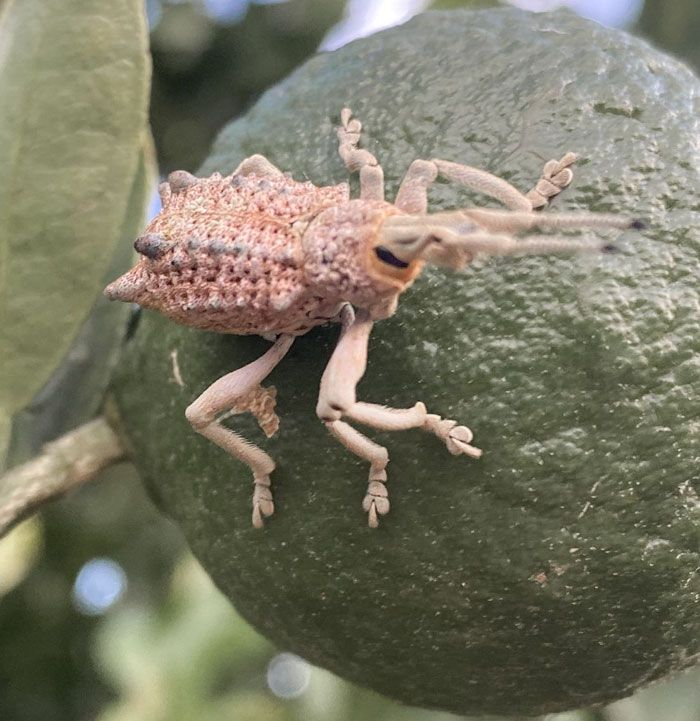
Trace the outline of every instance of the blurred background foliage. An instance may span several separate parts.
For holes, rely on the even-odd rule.
[[[204,159],[215,134],[225,123],[246,110],[263,90],[281,79],[306,58],[315,52],[328,29],[340,21],[346,0],[290,0],[286,2],[257,2],[217,0],[191,0],[183,3],[170,0],[149,0],[147,8],[151,29],[151,48],[154,68],[151,107],[151,120],[161,173],[165,174],[178,168],[194,172]]]
[[[270,645],[245,624],[214,587],[189,554],[177,529],[151,506],[133,468],[126,464],[107,471],[99,483],[83,488],[18,527],[0,543],[0,718],[4,721],[260,721],[365,721],[449,721],[450,715],[405,708],[346,683]],[[146,0],[153,59],[151,119],[160,172],[198,169],[217,130],[249,107],[262,92],[319,49],[332,49],[360,35],[406,19],[432,3],[414,0]],[[511,4],[542,11],[565,3],[583,15],[639,34],[700,68],[700,4],[695,0],[513,0]],[[697,721],[700,717],[700,678],[694,672],[601,710],[552,715],[547,721]],[[499,4],[495,0],[436,0],[431,7],[482,7]]]

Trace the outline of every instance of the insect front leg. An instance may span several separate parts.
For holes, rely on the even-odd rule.
[[[323,375],[316,412],[332,434],[352,452],[370,463],[368,485],[363,504],[371,527],[378,526],[378,516],[387,514],[390,508],[386,484],[387,479],[386,468],[389,458],[387,449],[373,442],[340,418],[346,417],[375,428],[385,430],[402,430],[420,428],[433,433],[443,440],[452,454],[464,454],[476,458],[480,457],[482,451],[470,445],[473,435],[470,429],[434,414],[429,414],[424,404],[419,402],[409,409],[394,409],[371,403],[357,402],[355,389],[366,368],[367,346],[372,326],[371,316],[367,310],[360,310],[355,318],[349,310],[344,313],[341,337]]]
[[[273,515],[274,507],[270,485],[270,475],[276,464],[268,454],[221,424],[222,416],[249,411],[253,413],[268,437],[276,432],[279,420],[274,411],[276,390],[272,387],[263,388],[259,385],[285,355],[293,341],[293,336],[281,335],[270,349],[257,360],[217,380],[186,409],[186,417],[197,431],[246,464],[253,471],[254,487],[252,522],[254,526],[260,528],[263,524],[263,516]]]
[[[535,185],[526,195],[534,210],[544,207],[549,200],[570,184],[573,178],[573,173],[570,167],[576,160],[576,155],[569,151],[559,160],[550,160],[545,164],[542,175]]]
[[[513,211],[528,212],[545,205],[549,199],[557,194],[571,182],[573,174],[570,168],[576,157],[574,153],[566,153],[561,160],[551,160],[546,163],[541,177],[533,189],[525,195],[505,180],[486,171],[466,165],[438,159],[413,161],[402,181],[395,202],[398,208],[412,214],[424,214],[427,210],[427,190],[431,183],[439,176],[495,198]]]

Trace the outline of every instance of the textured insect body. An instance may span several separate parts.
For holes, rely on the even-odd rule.
[[[336,297],[357,307],[368,309],[375,320],[392,314],[399,293],[406,289],[418,274],[423,265],[422,261],[417,260],[409,264],[401,264],[400,268],[382,261],[375,250],[385,219],[402,213],[396,207],[383,201],[357,199],[325,209],[311,222],[304,235],[303,247],[304,251],[305,275],[310,288],[326,297]]]
[[[156,310],[182,324],[220,332],[238,334],[300,334],[338,315],[342,301],[315,293],[307,282],[303,257],[303,230],[320,211],[348,200],[348,184],[318,188],[309,183],[298,183],[284,176],[268,179],[237,174],[225,178],[217,174],[205,179],[195,179],[183,186],[181,172],[161,189],[164,208],[134,245],[142,257],[138,265],[107,288],[106,293],[112,299],[135,302],[144,307]]]
[[[548,162],[536,186],[525,196],[506,181],[476,168],[435,159],[413,161],[392,204],[384,200],[383,171],[371,153],[357,148],[361,125],[346,108],[341,114],[340,154],[349,170],[360,171],[361,198],[350,199],[347,183],[322,187],[295,181],[258,155],[244,160],[232,175],[199,179],[184,171],[173,172],[160,188],[164,208],[134,245],[141,256],[139,264],[104,290],[109,299],[132,302],[160,312],[182,324],[224,333],[265,335],[276,341],[260,359],[219,379],[185,410],[193,428],[248,465],[254,478],[253,524],[259,527],[274,510],[269,480],[275,464],[269,455],[220,423],[224,414],[252,412],[267,435],[275,434],[279,421],[274,410],[276,390],[259,385],[289,349],[295,337],[332,320],[342,323],[341,338],[324,372],[316,412],[335,438],[371,465],[363,506],[373,527],[389,509],[386,468],[389,454],[342,419],[347,419],[388,431],[419,427],[436,435],[452,454],[478,458],[482,452],[470,445],[473,433],[466,427],[428,412],[421,402],[405,410],[356,401],[355,388],[365,369],[368,338],[374,321],[394,313],[399,295],[412,283],[426,262],[460,269],[479,252],[493,255],[611,249],[611,245],[536,235],[522,241],[515,236],[534,227],[569,228],[591,226],[627,228],[639,225],[617,216],[589,214],[540,214],[533,212],[572,181],[573,153]],[[427,210],[427,188],[439,175],[495,197],[509,209],[476,208],[430,214]]]

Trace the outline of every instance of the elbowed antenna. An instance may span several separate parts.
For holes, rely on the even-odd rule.
[[[453,268],[462,268],[475,254],[500,255],[595,252],[614,252],[618,249],[607,240],[593,241],[568,237],[537,235],[522,240],[513,235],[535,227],[563,229],[594,227],[608,227],[620,229],[641,229],[645,227],[643,221],[610,214],[581,213],[575,214],[566,213],[546,215],[531,213],[483,209],[467,210],[414,216],[410,215],[392,216],[386,219],[380,231],[375,251],[379,257],[391,257],[394,264],[399,263],[406,265],[417,259]]]

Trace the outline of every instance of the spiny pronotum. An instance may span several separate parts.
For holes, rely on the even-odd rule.
[[[612,250],[614,246],[546,235],[519,240],[514,235],[536,227],[562,229],[585,227],[639,228],[641,223],[609,214],[535,213],[572,181],[573,152],[548,162],[534,188],[524,195],[503,179],[473,167],[437,159],[412,161],[393,203],[384,200],[383,170],[369,150],[357,148],[362,124],[344,108],[338,132],[339,152],[349,171],[360,171],[360,199],[350,199],[348,183],[322,187],[295,181],[258,154],[245,159],[231,175],[197,178],[184,171],[173,172],[159,190],[164,208],[134,245],[141,257],[137,265],[104,290],[109,299],[131,302],[157,310],[181,324],[224,333],[261,335],[275,342],[261,358],[217,380],[186,409],[186,416],[197,431],[249,466],[254,477],[252,522],[258,528],[274,512],[270,476],[276,465],[269,455],[221,423],[223,416],[250,411],[269,438],[277,431],[279,420],[274,410],[276,389],[260,385],[289,349],[295,337],[329,321],[342,323],[340,338],[322,377],[316,412],[328,429],[345,447],[370,463],[368,487],[362,504],[372,528],[389,509],[386,468],[389,452],[354,429],[344,418],[382,430],[423,429],[436,435],[452,454],[479,458],[482,452],[470,444],[474,435],[468,427],[428,412],[422,401],[405,410],[357,401],[355,387],[365,371],[368,340],[373,323],[395,313],[399,295],[413,282],[426,262],[459,269],[477,254],[494,255]],[[428,213],[427,189],[438,176],[495,197],[508,209],[474,208]]]

